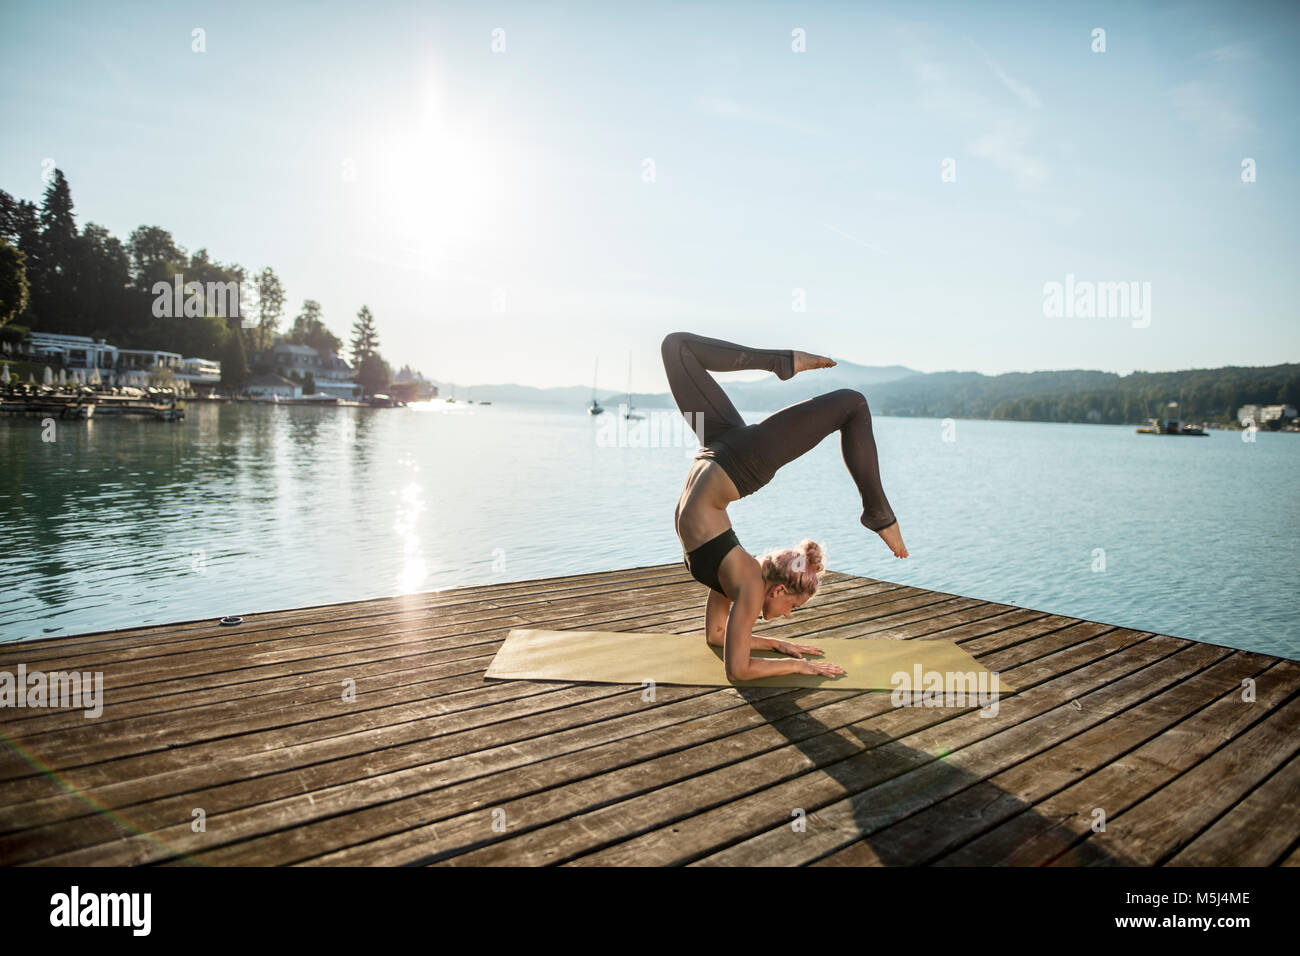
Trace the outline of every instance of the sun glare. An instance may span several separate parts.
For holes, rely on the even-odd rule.
[[[499,228],[505,195],[498,145],[447,110],[439,89],[430,81],[421,88],[417,109],[411,110],[409,122],[379,140],[374,153],[372,174],[368,179],[374,223],[392,250],[405,250],[401,258],[453,258],[472,253],[475,248],[494,239]]]

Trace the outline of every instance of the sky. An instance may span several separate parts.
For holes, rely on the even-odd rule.
[[[69,177],[78,223],[97,222],[123,240],[140,224],[166,227],[181,246],[255,271],[270,265],[286,284],[286,325],[308,297],[343,338],[363,303],[375,314],[384,357],[456,383],[589,384],[597,361],[601,388],[666,391],[658,345],[667,331],[686,330],[762,348],[799,348],[862,364],[993,373],[1047,369],[1159,370],[1300,362],[1298,59],[1300,5],[1285,3],[590,3],[5,3],[0,6],[0,189],[38,201],[52,164]],[[1050,315],[1045,286],[1135,282],[1146,314]]]

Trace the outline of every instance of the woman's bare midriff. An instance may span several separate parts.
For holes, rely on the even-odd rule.
[[[695,459],[678,502],[675,514],[675,528],[685,551],[693,550],[731,527],[726,510],[727,505],[741,497],[734,483],[721,466],[709,459]]]

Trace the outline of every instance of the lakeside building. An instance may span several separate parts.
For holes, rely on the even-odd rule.
[[[299,384],[276,374],[264,374],[253,377],[246,382],[242,390],[246,395],[256,398],[267,398],[273,396],[285,398],[297,398],[302,397],[302,389]]]
[[[176,378],[195,384],[218,384],[221,376],[221,362],[203,358],[183,358],[180,354],[161,350],[116,348],[104,340],[85,336],[38,332],[30,332],[25,352],[31,361],[74,370],[99,370],[103,375],[118,374],[149,373],[170,370]]]
[[[31,332],[27,346],[27,352],[33,361],[57,365],[71,369],[114,371],[118,366],[119,350],[102,339],[97,340],[86,336]]]
[[[1294,419],[1297,415],[1297,411],[1295,407],[1291,405],[1280,405],[1275,405],[1263,406],[1260,410],[1260,416],[1258,421],[1263,422],[1284,419]]]
[[[221,366],[220,362],[196,357],[183,359],[180,367],[174,372],[175,378],[188,382],[192,387],[200,385],[213,387],[219,385],[221,378]]]
[[[153,372],[166,369],[178,372],[184,360],[180,354],[157,350],[137,349],[117,349],[118,370],[130,372]]]
[[[1293,419],[1297,417],[1297,410],[1295,406],[1287,404],[1268,405],[1248,404],[1240,407],[1237,411],[1237,418],[1239,422],[1244,424],[1248,420],[1253,422],[1257,425],[1271,421]]]
[[[359,383],[352,380],[355,373],[351,366],[335,353],[322,351],[313,347],[289,343],[278,338],[273,345],[259,354],[260,358],[272,365],[281,376],[296,372],[300,378],[308,372],[312,373],[317,392],[346,400],[356,400],[360,398],[362,389]]]

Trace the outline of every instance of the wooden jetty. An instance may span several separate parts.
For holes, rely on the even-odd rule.
[[[108,395],[84,395],[79,397],[62,395],[49,397],[32,397],[0,398],[0,412],[55,417],[63,419],[88,419],[97,414],[101,418],[106,415],[139,415],[166,421],[180,421],[184,419],[184,402],[162,402]]]
[[[55,417],[66,420],[71,419],[87,420],[93,416],[97,407],[95,401],[55,400],[14,400],[0,399],[0,413],[17,414],[44,417]]]
[[[0,709],[0,863],[64,865],[1141,865],[1295,865],[1300,862],[1300,662],[1196,641],[833,572],[809,605],[756,631],[781,638],[952,639],[1017,689],[990,718],[974,707],[893,707],[889,693],[816,689],[659,686],[651,701],[639,685],[485,680],[483,673],[511,627],[702,633],[703,589],[676,563],[250,615],[233,628],[208,620],[0,646],[0,670],[103,672],[105,703],[98,719],[73,709]]]

